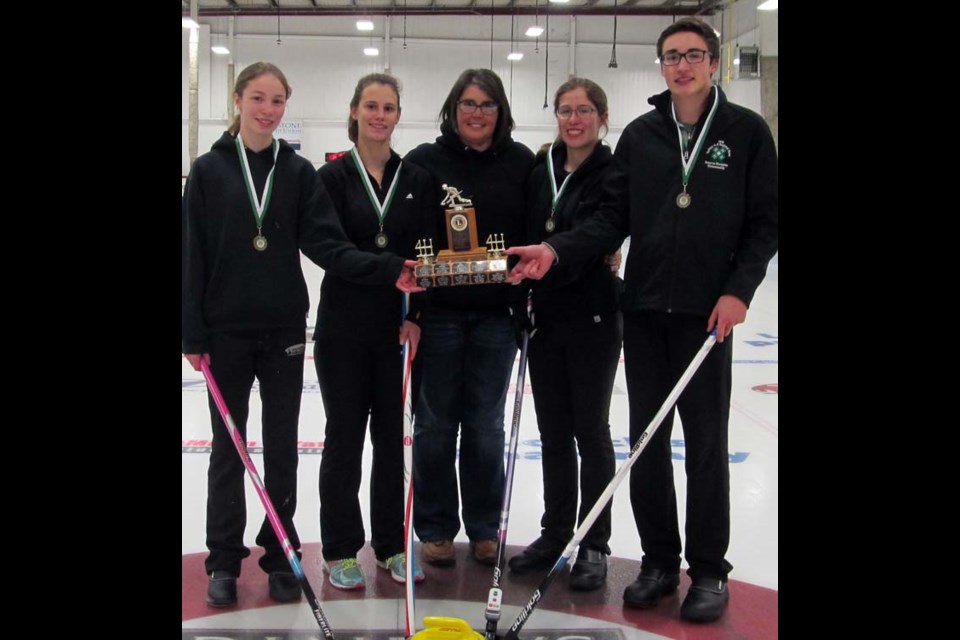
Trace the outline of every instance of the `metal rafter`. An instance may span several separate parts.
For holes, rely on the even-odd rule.
[[[526,6],[520,5],[520,0],[509,0],[505,6],[490,6],[489,0],[471,0],[467,6],[444,5],[444,0],[429,0],[427,6],[405,8],[393,0],[383,6],[362,6],[358,0],[351,0],[350,7],[334,6],[325,6],[322,0],[310,0],[310,6],[290,6],[277,0],[271,0],[253,5],[241,4],[236,0],[226,0],[230,8],[224,8],[220,2],[206,6],[204,0],[199,0],[198,15],[202,17],[238,16],[353,16],[361,8],[366,15],[376,16],[411,15],[479,15],[483,16],[532,15],[543,11],[530,3]],[[550,5],[549,12],[553,15],[612,15],[616,12],[620,16],[683,15],[712,15],[722,9],[726,0],[702,0],[695,5],[683,4],[683,0],[662,0],[658,5],[639,4],[640,0],[626,0],[616,8],[600,4],[610,0],[586,0],[584,5]],[[182,15],[189,16],[189,2],[182,0]]]

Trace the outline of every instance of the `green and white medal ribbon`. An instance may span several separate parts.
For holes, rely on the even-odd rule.
[[[371,202],[378,217],[380,231],[374,238],[376,246],[381,249],[385,248],[388,243],[388,238],[383,229],[384,222],[392,202],[399,180],[402,162],[398,166],[382,206],[378,199],[374,190],[366,169],[362,162],[356,147],[353,147],[350,153],[355,163],[366,191]]]
[[[676,199],[677,206],[683,209],[689,207],[693,198],[687,191],[687,187],[699,154],[706,139],[719,103],[719,91],[714,87],[714,101],[705,123],[703,130],[700,135],[689,158],[685,156],[683,133],[676,115],[675,105],[671,101],[671,106],[674,120],[677,126],[682,168],[682,177],[683,189]]]
[[[563,192],[574,172],[572,170],[565,178],[559,189],[557,187],[552,158],[554,144],[553,142],[547,155],[547,166],[552,198],[550,215],[545,224],[545,228],[548,233],[552,233],[556,227],[556,222],[554,216],[557,204],[562,196]]]
[[[238,131],[235,141],[243,171],[243,176],[252,207],[257,228],[257,234],[253,240],[253,246],[258,251],[264,251],[268,245],[267,239],[262,234],[262,225],[266,210],[269,204],[279,148],[279,144],[276,139],[272,140],[273,156],[273,165],[266,179],[262,198],[258,198],[241,136]]]

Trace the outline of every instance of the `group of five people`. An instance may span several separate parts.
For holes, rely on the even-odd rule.
[[[570,78],[554,95],[558,137],[537,155],[510,137],[514,123],[503,84],[493,71],[473,68],[460,75],[440,110],[440,136],[401,157],[389,145],[401,113],[399,84],[390,75],[370,74],[357,83],[348,116],[351,152],[315,171],[284,142],[272,139],[292,91],[281,71],[268,63],[253,64],[238,76],[234,96],[239,119],[191,169],[182,202],[182,349],[194,368],[206,358],[243,435],[253,377],[260,380],[266,488],[295,547],[300,545],[292,519],[296,506],[297,434],[308,296],[299,261],[300,251],[325,270],[314,337],[315,363],[327,420],[319,483],[322,556],[329,581],[338,589],[363,589],[365,578],[356,557],[366,540],[360,504],[361,460],[368,420],[372,446],[370,540],[377,561],[397,582],[404,582],[401,343],[411,343],[419,388],[414,404],[414,523],[425,563],[450,567],[462,519],[474,560],[494,565],[504,479],[504,409],[520,331],[531,331],[529,363],[542,452],[544,503],[540,536],[508,562],[512,572],[543,570],[552,565],[615,472],[608,414],[613,383],[623,345],[629,396],[631,441],[636,440],[710,330],[717,329],[718,344],[677,404],[683,420],[688,481],[686,554],[692,586],[680,612],[688,620],[707,621],[719,618],[727,604],[729,509],[727,438],[731,372],[730,330],[742,320],[777,246],[778,168],[772,137],[760,116],[730,103],[710,79],[719,64],[719,42],[711,27],[696,19],[681,19],[665,30],[656,45],[668,91],[650,99],[654,109],[625,128],[615,154],[602,142],[610,115],[604,90],[586,78]],[[626,604],[647,608],[677,589],[681,554],[668,425],[660,430],[631,473],[631,501],[644,553],[640,576],[623,592]],[[419,294],[412,269],[417,240],[432,237],[445,249],[440,185],[453,185],[473,201],[480,238],[499,233],[519,261],[510,275],[514,283],[438,289]],[[236,579],[246,555],[242,467],[212,399],[213,444],[208,474],[207,555],[208,603],[222,607],[236,602]],[[606,581],[611,521],[609,504],[584,538],[568,581],[572,589],[595,590]],[[266,520],[258,537],[271,598],[282,602],[299,598],[299,587]],[[617,278],[618,248],[626,236],[633,238],[623,283]],[[407,310],[397,289],[414,294]]]

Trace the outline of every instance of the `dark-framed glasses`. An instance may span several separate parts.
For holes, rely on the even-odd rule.
[[[701,49],[690,49],[684,53],[673,51],[665,52],[661,57],[661,63],[666,66],[674,66],[679,64],[681,59],[685,59],[691,65],[703,62],[709,52]]]
[[[597,112],[595,107],[588,105],[581,105],[575,108],[568,106],[559,107],[556,111],[557,118],[566,119],[572,117],[573,113],[577,113],[582,118],[586,118],[591,116]]]
[[[465,114],[473,114],[479,108],[482,113],[486,115],[493,115],[498,112],[499,106],[496,102],[489,101],[478,104],[472,100],[461,100],[457,102],[457,104],[460,111]]]

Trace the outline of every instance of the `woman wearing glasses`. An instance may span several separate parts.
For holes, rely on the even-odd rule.
[[[618,306],[619,281],[600,252],[580,266],[556,265],[544,279],[534,284],[532,293],[537,332],[529,343],[530,372],[542,448],[544,499],[541,536],[508,564],[517,573],[548,569],[559,557],[578,524],[585,517],[614,474],[615,462],[608,421],[611,394],[622,342],[622,321]],[[527,215],[527,240],[538,243],[557,233],[574,228],[598,209],[603,180],[612,170],[612,151],[599,140],[608,120],[607,98],[602,88],[590,79],[571,78],[556,91],[554,105],[559,134],[557,140],[540,154],[529,181]],[[577,559],[568,579],[572,589],[591,590],[602,586],[606,577],[611,521],[609,504],[581,543]],[[580,506],[578,518],[577,449],[580,455]]]
[[[517,349],[509,309],[511,298],[522,292],[503,283],[430,290],[425,306],[412,312],[422,329],[419,358],[422,375],[415,423],[415,529],[423,544],[423,561],[440,567],[454,564],[453,540],[460,530],[460,497],[464,524],[474,559],[488,565],[496,562],[498,521],[503,488],[504,420],[505,400]],[[432,143],[422,144],[404,159],[429,171],[436,182],[437,221],[434,241],[438,248],[447,248],[440,184],[457,189],[472,201],[481,243],[491,234],[502,234],[507,246],[524,242],[525,182],[533,163],[533,152],[510,138],[514,123],[502,82],[493,71],[470,69],[459,75],[439,113],[441,135]],[[459,492],[456,471],[458,431],[460,435]]]

